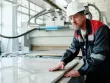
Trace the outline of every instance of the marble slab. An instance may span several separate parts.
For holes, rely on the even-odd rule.
[[[44,58],[37,58],[21,57],[12,57],[10,58],[1,58],[0,63],[0,83],[56,83],[58,79],[59,80],[62,76],[63,77],[64,74],[71,69],[77,64],[78,64],[79,60],[74,60],[72,61],[68,64],[67,65],[64,70],[61,70],[53,72],[49,72],[49,69],[53,67],[57,64],[59,63],[60,59],[56,59]]]

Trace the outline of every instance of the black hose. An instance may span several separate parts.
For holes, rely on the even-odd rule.
[[[92,15],[91,12],[88,11],[86,15],[90,16],[88,18],[88,19],[92,19]]]
[[[38,30],[35,28],[33,29],[28,31],[24,33],[17,36],[7,36],[0,34],[0,37],[12,39],[20,37],[25,35],[35,30]],[[40,12],[31,17],[28,21],[28,24],[30,24],[30,20],[35,17],[46,11],[45,9]],[[39,30],[41,30],[45,28],[40,29],[39,27]]]
[[[12,39],[20,37],[25,35],[35,30],[38,30],[35,28],[33,29],[28,31],[24,33],[17,36],[5,36],[1,34],[0,33],[0,37]]]
[[[99,9],[93,4],[90,4],[89,2],[88,6],[91,6],[95,8],[99,13],[99,20],[102,20],[101,13]]]
[[[11,39],[17,38],[25,35],[35,30],[46,30],[46,28],[36,28],[32,29],[26,32],[16,36],[5,36],[1,34],[0,33],[0,37]],[[59,26],[59,28],[57,29],[69,28],[68,26]],[[51,30],[50,28],[49,30]]]

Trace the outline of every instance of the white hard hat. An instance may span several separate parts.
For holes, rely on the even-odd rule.
[[[74,1],[70,3],[69,3],[67,7],[67,15],[68,17],[77,13],[81,11],[85,10],[85,6],[84,8],[83,3],[75,1]]]

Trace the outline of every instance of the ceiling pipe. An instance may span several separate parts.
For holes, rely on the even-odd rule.
[[[50,0],[43,0],[46,2],[50,5],[55,8],[63,11],[64,13],[65,11],[64,10],[60,8],[60,7]]]

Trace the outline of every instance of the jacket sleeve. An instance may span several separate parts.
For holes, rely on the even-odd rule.
[[[86,59],[86,65],[84,65],[78,70],[81,75],[84,75],[90,72],[95,70],[95,69],[99,64],[103,63],[104,59],[105,60],[107,53],[109,53],[109,43],[108,39],[109,41],[108,36],[109,31],[108,33],[109,29],[108,31],[109,28],[105,25],[102,25],[95,33],[94,38],[95,36],[94,40],[94,44],[92,52],[89,58]]]
[[[79,49],[79,41],[74,37],[70,47],[67,49],[63,56],[61,60],[62,61],[66,64],[65,65],[71,61],[78,55],[80,47]]]

